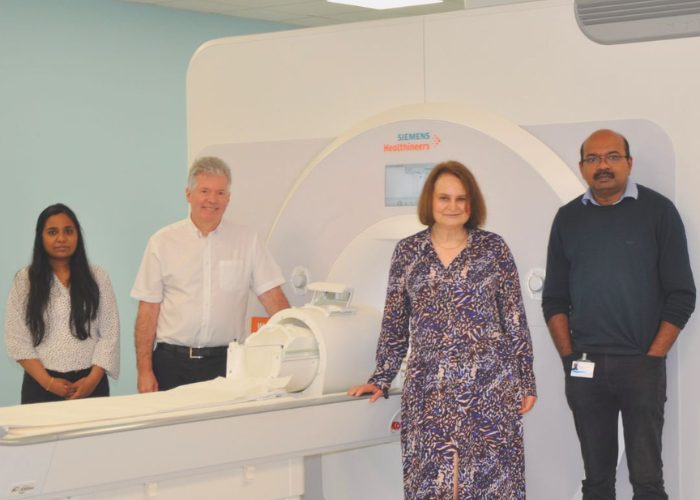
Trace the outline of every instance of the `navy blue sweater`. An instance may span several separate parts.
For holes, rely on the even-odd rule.
[[[638,200],[626,198],[616,205],[608,206],[584,205],[580,196],[559,209],[553,223],[548,249],[546,277],[542,301],[543,311],[547,322],[555,314],[563,313],[569,315],[573,350],[579,352],[618,354],[643,354],[647,352],[662,320],[683,329],[694,309],[696,290],[690,266],[684,226],[672,201],[652,190],[639,185]]]

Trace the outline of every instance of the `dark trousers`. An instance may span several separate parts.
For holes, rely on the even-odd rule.
[[[172,389],[181,385],[212,380],[220,376],[226,377],[226,356],[194,359],[157,349],[153,351],[153,371],[160,391]]]
[[[570,376],[572,361],[581,358],[580,352],[563,358],[566,375],[566,398],[572,411],[584,462],[585,478],[582,482],[583,500],[614,500],[618,446],[618,413],[622,415],[627,460],[634,500],[668,500],[664,487],[661,453],[666,395],[666,368],[665,359],[643,355],[631,356],[588,354],[588,359],[595,362],[594,378],[590,379]]]
[[[21,394],[21,404],[26,404],[61,401],[64,401],[64,398],[47,391],[35,379],[25,372],[22,385]],[[73,371],[65,373],[49,370],[47,372],[50,376],[67,380],[70,382],[75,382],[88,376],[93,368],[89,368],[83,370]],[[110,392],[107,374],[105,374],[95,388],[92,394],[88,396],[89,398],[96,397],[108,397]]]

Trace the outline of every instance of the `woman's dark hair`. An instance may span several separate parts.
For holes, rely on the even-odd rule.
[[[44,247],[43,233],[47,220],[54,215],[65,214],[71,219],[75,226],[77,234],[77,247],[70,259],[70,288],[71,308],[70,325],[72,334],[80,340],[90,337],[90,320],[96,319],[100,296],[99,289],[89,267],[79,221],[72,210],[68,207],[59,203],[48,207],[42,211],[37,220],[32,261],[28,271],[30,285],[25,320],[31,333],[34,346],[38,346],[45,337],[45,324],[44,317],[50,294],[53,272],[48,255]]]

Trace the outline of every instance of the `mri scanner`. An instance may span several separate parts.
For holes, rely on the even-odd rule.
[[[554,143],[564,125],[521,128],[495,115],[464,106],[414,105],[378,114],[325,144],[309,164],[290,162],[316,141],[216,145],[205,148],[202,154],[217,154],[234,166],[234,179],[244,175],[241,157],[247,155],[275,164],[269,157],[280,154],[300,172],[270,222],[269,245],[289,279],[287,294],[297,306],[277,313],[255,334],[229,347],[227,378],[161,393],[0,409],[0,424],[7,434],[0,439],[0,460],[4,465],[0,486],[8,498],[141,499],[238,498],[251,500],[402,498],[399,439],[400,376],[388,400],[373,404],[343,395],[347,389],[371,374],[390,256],[397,240],[422,229],[413,213],[417,187],[413,179],[442,158],[459,158],[471,165],[488,201],[489,228],[505,235],[519,265],[524,297],[540,372],[550,343],[539,312],[546,242],[551,218],[559,205],[582,191],[580,180],[541,138]],[[538,412],[526,417],[526,449],[576,447],[575,435],[567,431],[569,416],[560,399],[541,397],[561,391],[559,379],[540,376]],[[549,475],[552,462],[575,479],[577,463],[555,456],[528,460],[529,490],[535,498],[558,498],[570,485]],[[641,141],[654,143],[653,162],[673,164],[673,148],[666,134],[654,124],[640,119],[597,126],[612,126]],[[670,192],[673,188],[673,170],[640,172],[637,179]],[[394,157],[394,144],[408,144],[407,153]],[[438,154],[423,156],[423,144],[429,144]],[[328,276],[328,282],[310,282],[313,276]]]
[[[341,500],[402,498],[400,451],[398,444],[399,383],[389,397],[374,404],[344,396],[344,389],[369,377],[391,255],[397,240],[421,230],[415,216],[416,177],[440,160],[455,159],[468,165],[482,186],[488,209],[487,228],[504,236],[517,262],[533,342],[539,401],[525,420],[527,497],[538,500],[576,500],[583,472],[573,425],[563,394],[562,369],[542,318],[539,302],[549,227],[557,208],[584,191],[576,168],[581,141],[594,130],[608,126],[628,136],[635,160],[633,179],[675,200],[686,223],[691,249],[697,242],[700,145],[693,132],[700,109],[695,93],[700,86],[700,71],[690,63],[700,50],[698,37],[605,47],[581,34],[573,14],[573,0],[552,0],[439,15],[215,40],[201,47],[191,61],[187,80],[189,160],[208,154],[224,158],[233,170],[232,199],[226,217],[258,228],[289,281],[284,290],[295,308],[275,315],[261,331],[230,348],[229,385],[171,396],[176,406],[142,395],[123,397],[127,408],[149,407],[150,413],[53,427],[13,428],[0,441],[0,498],[165,499],[208,498]],[[681,380],[698,374],[673,351],[669,357],[669,387],[664,448],[667,487],[671,498],[700,498],[700,486],[689,472],[700,462],[699,446],[681,446],[699,439],[691,417],[700,412]],[[618,490],[621,499],[630,495],[621,451]],[[585,78],[586,72],[606,69],[617,78]],[[279,384],[261,383],[278,380],[299,392],[279,395]],[[249,316],[259,316],[263,309],[253,304]],[[695,342],[686,332],[680,342]]]
[[[160,393],[14,407],[0,410],[0,461],[3,465],[0,481],[3,498],[78,499],[166,498],[170,499],[223,498],[298,500],[305,492],[304,457],[322,453],[332,453],[395,441],[400,427],[398,390],[381,405],[368,405],[366,399],[350,398],[343,393],[358,380],[358,373],[372,372],[372,360],[381,318],[379,311],[371,306],[351,305],[352,288],[336,283],[313,283],[307,287],[315,293],[310,304],[280,312],[242,345],[231,343],[227,363],[227,377]]]

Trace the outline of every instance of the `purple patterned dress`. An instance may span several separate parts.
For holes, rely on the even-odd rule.
[[[454,457],[459,456],[459,500],[497,500],[525,499],[524,457],[522,423],[518,412],[524,395],[536,395],[532,348],[516,266],[506,243],[496,234],[477,229],[469,229],[467,248],[446,268],[442,265],[426,230],[398,242],[392,259],[383,322],[377,352],[377,368],[370,382],[382,389],[388,388],[411,344],[402,398],[402,441],[405,497],[411,500],[445,500],[453,498]]]

